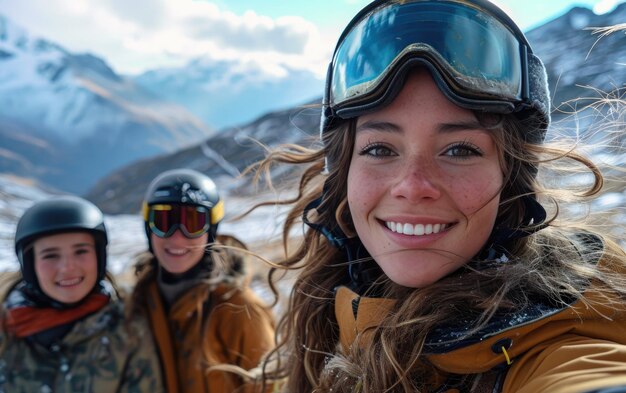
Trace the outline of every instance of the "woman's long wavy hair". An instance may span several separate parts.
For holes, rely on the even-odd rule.
[[[491,130],[499,152],[504,179],[497,221],[500,226],[533,231],[532,225],[523,221],[526,211],[525,197],[536,197],[548,210],[547,227],[528,236],[516,239],[507,244],[511,257],[508,263],[473,260],[460,269],[426,288],[416,289],[398,286],[381,274],[377,282],[384,296],[399,300],[385,319],[371,333],[371,344],[364,348],[355,346],[346,353],[338,352],[339,332],[334,310],[334,289],[348,281],[347,257],[341,249],[332,246],[319,231],[308,228],[295,252],[287,248],[293,241],[293,228],[302,224],[303,213],[308,221],[332,230],[339,228],[350,237],[356,237],[347,201],[347,179],[355,138],[355,119],[325,133],[323,149],[310,149],[288,144],[272,151],[254,169],[257,180],[269,174],[274,164],[304,165],[296,195],[293,199],[263,203],[256,206],[278,203],[291,206],[283,230],[285,257],[269,271],[270,284],[280,278],[285,270],[299,270],[286,311],[279,323],[277,348],[267,358],[265,367],[275,379],[286,379],[285,392],[404,392],[428,391],[432,373],[423,350],[427,337],[434,328],[457,320],[460,314],[475,321],[465,335],[475,333],[487,323],[496,310],[521,308],[537,297],[565,306],[581,298],[589,282],[593,280],[599,288],[620,298],[626,296],[626,278],[621,272],[626,259],[623,250],[597,228],[572,225],[563,207],[569,202],[580,203],[597,196],[603,185],[603,174],[593,162],[571,149],[528,142],[524,136],[525,130],[534,129],[533,119],[520,120],[512,115],[497,116],[476,113],[478,120]],[[545,187],[537,179],[537,168],[559,163],[557,170],[590,174],[591,181],[581,188]],[[574,235],[582,230],[596,235],[605,243],[602,247]],[[611,257],[620,268],[610,270],[597,262],[602,257]],[[305,214],[307,207],[323,193],[323,199],[317,208]],[[540,172],[539,178],[549,179],[551,175]]]

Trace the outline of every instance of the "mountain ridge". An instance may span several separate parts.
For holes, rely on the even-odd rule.
[[[535,53],[546,63],[551,90],[556,108],[579,105],[571,99],[590,93],[582,86],[591,85],[608,90],[621,75],[619,87],[624,88],[623,76],[626,70],[626,45],[620,44],[621,35],[605,37],[598,41],[592,52],[597,55],[586,57],[587,53],[579,48],[592,48],[597,39],[591,32],[583,29],[592,24],[604,25],[616,20],[626,20],[626,3],[609,14],[595,15],[591,10],[575,8],[545,24],[529,31],[527,35]],[[240,171],[263,156],[264,150],[254,143],[242,144],[244,140],[256,140],[270,147],[283,143],[297,143],[307,146],[317,143],[321,97],[303,106],[298,106],[266,114],[249,123],[223,129],[201,143],[217,151],[228,160],[229,165]],[[235,179],[211,158],[202,153],[201,144],[170,155],[165,154],[127,167],[104,178],[86,195],[105,210],[111,213],[134,212],[138,211],[142,195],[150,180],[162,170],[179,167],[189,167],[211,175],[226,192],[254,195],[254,191],[245,179]],[[568,114],[554,110],[553,115],[555,125],[561,129],[576,129],[570,122],[579,122],[581,118],[569,119]],[[129,183],[135,191],[125,194],[123,190]],[[122,174],[131,174],[127,182],[122,181]],[[114,195],[124,194],[123,202]],[[599,85],[598,80],[604,75],[603,85]],[[585,21],[577,19],[582,15],[586,17]]]
[[[318,94],[311,94],[306,92],[322,90],[324,81],[320,77],[309,71],[294,68],[287,65],[279,65],[267,70],[265,66],[253,61],[215,60],[208,57],[194,59],[184,67],[150,70],[132,79],[146,89],[170,101],[185,107],[201,119],[217,128],[225,128],[253,121],[261,114],[279,110],[286,107],[311,101]]]
[[[182,107],[163,101],[130,80],[115,73],[104,60],[90,54],[73,54],[57,44],[44,39],[30,37],[26,31],[0,15],[0,127],[0,146],[12,146],[11,155],[5,153],[0,160],[0,172],[34,177],[41,182],[64,191],[81,193],[91,187],[98,179],[111,171],[135,160],[184,147],[199,141],[210,135],[214,131]],[[17,132],[29,135],[47,145],[50,154],[36,155],[34,146],[14,136]],[[59,161],[53,157],[63,157]]]

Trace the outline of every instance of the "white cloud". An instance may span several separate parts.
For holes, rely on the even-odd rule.
[[[67,10],[71,15],[82,16],[86,14],[89,8],[89,4],[88,4],[87,0],[75,0],[77,1],[73,1],[65,2],[64,6],[67,7]]]
[[[228,47],[249,51],[271,51],[289,54],[302,53],[308,41],[315,33],[316,27],[302,18],[296,17],[282,17],[275,20],[257,14],[253,11],[247,11],[239,18],[229,13],[194,15],[184,18],[180,24],[190,39],[201,41],[212,41]]]
[[[90,52],[106,59],[118,72],[135,73],[151,68],[183,65],[193,57],[206,56],[216,59],[238,59],[268,63],[266,68],[276,70],[283,65],[300,68],[308,68],[322,75],[334,43],[323,39],[316,26],[304,18],[292,16],[273,19],[250,10],[240,15],[221,9],[211,2],[188,0],[101,0],[97,2],[85,0],[58,0],[54,2],[43,0],[21,0],[8,6],[0,2],[0,11],[33,33],[56,42],[73,52]]]
[[[167,0],[134,0],[130,1],[124,0],[100,0],[98,3],[104,8],[118,17],[127,21],[131,22],[144,28],[153,29],[157,29],[167,24],[168,14]]]

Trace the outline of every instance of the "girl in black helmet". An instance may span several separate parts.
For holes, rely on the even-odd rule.
[[[132,297],[133,305],[131,312],[143,312],[149,316],[163,367],[168,392],[198,392],[207,393],[240,391],[245,392],[259,391],[258,387],[246,383],[234,374],[208,369],[212,366],[228,364],[250,369],[257,366],[262,356],[272,348],[274,332],[273,319],[256,295],[246,286],[236,285],[242,280],[235,261],[227,260],[228,254],[213,243],[220,240],[216,230],[224,215],[223,202],[213,181],[208,177],[194,170],[178,169],[164,172],[155,178],[148,187],[143,206],[143,214],[150,252],[140,257],[136,266],[138,280]]]
[[[277,162],[308,164],[298,191],[283,231],[288,238],[301,220],[309,227],[299,248],[280,264],[287,269],[300,269],[286,313],[279,324],[280,343],[269,360],[276,369],[276,378],[287,377],[285,392],[619,392],[626,392],[626,257],[623,250],[605,236],[572,223],[558,207],[562,196],[573,198],[571,190],[561,194],[541,187],[536,175],[541,161],[560,160],[570,167],[576,162],[591,173],[592,184],[581,192],[582,198],[597,195],[603,178],[592,162],[577,154],[542,145],[549,122],[550,103],[544,67],[516,25],[500,10],[485,0],[378,0],[365,7],[351,22],[340,37],[328,70],[321,120],[322,149],[314,151],[293,146],[274,152],[258,167],[260,174]]]
[[[19,220],[15,236],[15,248],[20,265],[20,274],[3,297],[0,370],[0,391],[13,392],[74,392],[79,391],[106,392],[163,391],[158,356],[152,344],[138,338],[149,332],[148,324],[137,318],[125,323],[123,309],[106,271],[106,255],[107,235],[102,213],[96,206],[81,198],[68,196],[54,198],[37,203],[27,210]]]

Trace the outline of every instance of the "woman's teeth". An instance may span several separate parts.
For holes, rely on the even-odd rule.
[[[84,279],[79,277],[77,278],[62,280],[58,281],[57,285],[58,284],[60,286],[71,286],[79,284],[79,283]]]
[[[167,249],[167,252],[174,255],[179,255],[177,256],[183,255],[187,253],[187,249],[173,249],[169,248],[171,249]]]
[[[393,232],[400,233],[406,235],[410,235],[417,236],[435,234],[445,230],[449,225],[444,223],[440,224],[417,224],[413,225],[413,224],[404,223],[386,222],[386,226]]]

